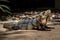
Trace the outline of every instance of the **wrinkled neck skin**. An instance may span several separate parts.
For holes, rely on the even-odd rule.
[[[48,16],[48,12],[46,15],[38,15],[35,19],[35,21],[33,25],[38,26],[40,26],[40,24],[46,25],[47,23],[47,21],[50,16],[49,14]]]
[[[48,20],[49,18],[50,20],[51,14],[52,13],[45,13],[45,14],[41,16],[40,21],[41,24],[46,25]]]

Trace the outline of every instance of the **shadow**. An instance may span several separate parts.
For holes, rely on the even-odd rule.
[[[51,31],[50,27],[49,29],[47,28],[42,28],[40,29],[36,29],[39,31]]]
[[[16,34],[20,33],[21,34],[26,32],[22,31],[18,31],[16,32],[10,32],[12,33],[8,32],[9,33],[5,32],[7,33],[2,33],[2,35],[7,35]]]
[[[42,29],[38,30],[39,31],[52,31],[50,29],[46,30],[48,29],[44,30],[40,30]]]
[[[46,27],[46,29],[36,29],[39,31],[51,31],[51,29],[55,29],[55,27]]]
[[[37,28],[32,30],[43,31],[51,31],[51,28],[47,29],[48,28],[44,29],[40,28],[41,29]]]
[[[45,27],[48,29],[55,29],[55,27]]]
[[[51,31],[51,29],[55,29],[55,27],[50,27],[46,26],[43,28],[39,27],[35,28],[33,28],[34,30],[45,31]]]

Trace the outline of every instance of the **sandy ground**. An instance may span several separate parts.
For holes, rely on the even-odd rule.
[[[16,30],[5,32],[4,31],[4,30],[3,31],[3,32],[1,31],[2,29],[3,29],[5,28],[1,28],[0,26],[0,30],[1,29],[0,35],[0,40],[60,40],[60,25],[55,25],[53,26],[48,26],[50,27],[54,27],[56,29],[51,29],[51,31],[45,31],[33,30]]]

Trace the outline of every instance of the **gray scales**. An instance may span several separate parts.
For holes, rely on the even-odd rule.
[[[6,24],[8,24],[12,27],[8,28],[7,29],[11,30],[12,29],[16,30],[15,29],[27,30],[29,30],[33,29],[34,26],[33,26],[38,20],[39,22],[40,16],[37,16],[39,17],[32,19],[34,18],[22,18],[24,19],[18,22],[11,22]],[[33,25],[32,26],[32,24],[33,24]]]

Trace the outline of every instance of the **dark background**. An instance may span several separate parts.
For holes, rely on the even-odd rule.
[[[26,10],[29,9],[27,10],[32,9],[34,9],[32,10],[39,8],[54,8],[55,6],[55,1],[53,0],[7,0],[10,2],[2,2],[4,1],[0,2],[0,3],[4,4],[8,6],[13,10],[16,11]]]

